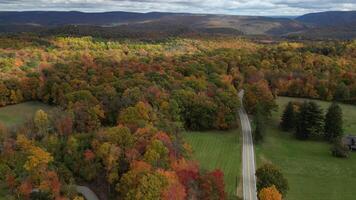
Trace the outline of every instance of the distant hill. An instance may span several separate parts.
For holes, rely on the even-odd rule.
[[[115,12],[93,13],[88,13],[73,11],[68,12],[52,11],[27,11],[25,12],[0,12],[0,24],[12,24],[10,25],[26,24],[42,26],[50,26],[73,25],[111,25],[118,24],[135,22],[139,21],[157,19],[163,17],[167,15],[176,15],[171,13],[160,13],[156,12],[146,13],[122,12],[121,11]]]
[[[40,11],[30,11],[26,12],[0,12],[0,33],[29,32],[52,34],[86,35],[112,37],[126,37],[159,35],[162,37],[195,34],[202,34],[245,35],[251,35],[292,36],[297,39],[300,36],[311,38],[334,38],[349,39],[355,37],[356,11],[348,12],[328,12],[307,14],[296,18],[288,17],[270,17],[248,16],[225,15],[203,14],[175,13],[168,13],[154,12],[146,13],[124,12],[87,13],[74,11],[70,12]]]
[[[48,28],[56,28],[60,26],[71,25],[97,26],[106,27],[122,26],[126,30],[128,26],[152,29],[156,27],[168,26],[169,27],[176,26],[197,31],[203,31],[217,33],[221,32],[224,33],[265,34],[285,33],[293,31],[298,31],[304,28],[303,25],[291,19],[285,18],[244,16],[222,15],[195,14],[181,13],[163,13],[157,12],[145,13],[123,12],[90,13],[76,12],[29,11],[27,12],[0,12],[0,26],[3,26],[2,30],[21,30],[18,25],[35,26],[40,26]]]
[[[329,11],[331,12],[312,13],[301,16],[296,18],[297,21],[314,26],[318,27],[337,26],[335,27],[346,26],[356,26],[356,11]]]

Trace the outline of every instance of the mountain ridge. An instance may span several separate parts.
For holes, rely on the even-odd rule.
[[[113,32],[117,31],[134,33],[136,31],[141,33],[145,31],[154,32],[157,34],[163,33],[200,32],[217,34],[248,35],[264,35],[287,36],[291,34],[300,34],[308,37],[313,35],[330,37],[330,33],[323,33],[324,30],[331,30],[337,38],[340,34],[344,38],[354,37],[354,27],[356,27],[356,11],[345,12],[347,11],[312,13],[293,18],[289,17],[248,16],[234,15],[208,14],[180,13],[158,12],[149,12],[145,13],[118,11],[108,12],[88,13],[77,11],[0,11],[0,32],[30,32],[33,30],[41,31],[51,29],[60,30],[61,27],[70,25],[92,27],[96,26],[104,33],[106,28]]]
[[[318,27],[335,26],[339,26],[356,25],[356,11],[326,11],[328,12],[310,13],[297,17],[296,20],[303,23]]]

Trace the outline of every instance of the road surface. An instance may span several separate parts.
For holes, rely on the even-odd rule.
[[[76,186],[76,191],[84,196],[86,200],[99,200],[99,199],[95,193],[87,187],[85,186]]]
[[[243,89],[241,92],[240,90],[239,97],[241,102],[241,106],[239,112],[243,137],[242,165],[243,189],[243,199],[246,200],[257,200],[255,169],[255,162],[253,142],[250,122],[247,114],[243,106],[242,101],[244,93]]]
[[[86,200],[99,200],[99,199],[95,193],[89,188],[85,186],[80,186],[76,185],[75,187],[77,192],[82,195],[83,195]],[[35,188],[35,189],[32,190],[33,193],[36,193],[40,191],[40,190]]]

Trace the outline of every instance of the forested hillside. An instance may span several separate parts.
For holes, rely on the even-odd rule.
[[[95,13],[72,11],[68,12],[64,11],[36,11],[8,12],[0,11],[0,33],[28,33],[49,36],[58,35],[75,36],[77,37],[86,36],[112,38],[143,38],[147,39],[158,38],[165,39],[169,37],[200,35],[220,35],[237,36],[241,35],[256,36],[270,36],[282,38],[305,39],[311,40],[350,39],[356,39],[356,11],[342,11],[311,13],[294,18],[288,17],[272,17],[205,14],[155,12],[142,13],[116,11],[118,12],[93,12]]]
[[[86,31],[88,27],[96,32],[100,32],[105,35],[109,32],[113,33],[118,32],[124,33],[129,31],[133,34],[137,34],[141,32],[154,32],[157,34],[164,32],[173,32],[182,29],[190,33],[198,32],[199,33],[207,33],[206,29],[223,34],[235,35],[236,33],[253,34],[251,35],[262,34],[274,34],[279,35],[285,33],[300,31],[306,28],[302,23],[286,18],[277,18],[253,16],[242,16],[226,15],[204,14],[152,12],[146,13],[124,12],[106,12],[98,13],[76,12],[29,11],[19,12],[0,12],[0,32],[20,32],[28,30],[30,32],[36,32],[59,31],[69,31],[66,27],[76,28],[82,32]]]
[[[309,24],[315,26],[325,26],[323,27],[330,26],[338,27],[343,26],[352,26],[356,25],[356,12],[354,11],[328,11],[330,12],[315,13],[311,13],[301,16],[295,19],[301,22]]]
[[[150,199],[171,199],[172,195],[177,199],[225,199],[223,176],[221,171],[206,172],[199,169],[199,164],[191,160],[191,147],[182,139],[181,130],[225,130],[237,127],[237,115],[239,106],[238,91],[245,88],[245,103],[249,113],[255,113],[257,105],[268,115],[276,108],[275,97],[279,95],[341,101],[352,104],[356,104],[356,41],[334,42],[300,43],[283,42],[276,44],[264,45],[237,38],[207,38],[201,39],[173,38],[162,41],[109,40],[86,37],[51,37],[21,36],[0,37],[0,106],[35,100],[58,107],[61,111],[57,115],[49,116],[43,111],[37,112],[34,119],[15,129],[0,128],[0,180],[6,184],[7,196],[28,198],[33,189],[39,188],[43,195],[55,198],[73,198],[77,195],[71,186],[77,183],[85,183],[92,186],[102,198],[140,199],[144,196]]]

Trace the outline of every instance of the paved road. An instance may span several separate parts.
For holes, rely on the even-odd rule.
[[[85,197],[86,200],[99,200],[99,199],[95,193],[89,188],[85,186],[80,186],[76,185],[75,187],[77,192]],[[33,189],[32,192],[39,192],[39,189]]]
[[[257,200],[255,169],[255,160],[253,142],[250,122],[247,114],[243,106],[242,101],[244,93],[243,89],[239,94],[240,99],[241,103],[241,107],[239,111],[239,116],[240,116],[243,138],[243,150],[242,161],[243,191],[243,199],[246,200]]]
[[[99,200],[99,199],[95,193],[87,187],[85,186],[76,186],[76,191],[84,196],[86,200]]]

